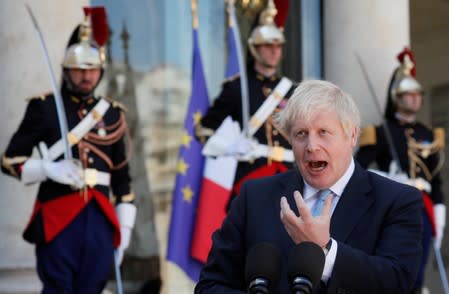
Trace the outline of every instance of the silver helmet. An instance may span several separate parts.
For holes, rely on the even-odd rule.
[[[103,7],[84,7],[85,19],[74,32],[75,36],[72,36],[73,41],[68,47],[65,53],[64,59],[62,63],[63,68],[69,69],[74,68],[87,69],[104,68],[106,59],[104,45],[107,40],[108,34],[105,11]],[[91,16],[93,27],[93,33],[89,21],[89,16]]]
[[[416,92],[422,93],[423,89],[420,83],[416,80],[414,72],[415,65],[411,51],[406,48],[398,57],[401,64],[396,71],[390,90],[390,94],[394,103],[396,103],[399,96],[405,93]]]
[[[285,38],[283,33],[283,29],[276,26],[274,19],[278,11],[275,6],[273,0],[269,0],[265,9],[261,13],[259,19],[259,25],[253,29],[248,40],[248,45],[251,53],[257,61],[261,59],[256,50],[255,46],[267,44],[285,44]]]

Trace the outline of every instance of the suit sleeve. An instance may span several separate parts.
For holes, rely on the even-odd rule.
[[[377,139],[376,128],[373,126],[368,126],[361,129],[361,134],[359,140],[359,148],[355,156],[357,160],[364,169],[368,168],[370,164],[376,161],[377,155]]]
[[[441,188],[442,184],[441,178],[441,174],[442,173],[438,172],[432,177],[430,184],[431,184],[432,191],[430,195],[431,195],[432,201],[435,204],[440,204],[444,202],[444,196],[443,192]],[[431,155],[429,159],[432,170],[435,169],[441,159],[439,158],[440,154],[436,153],[438,154],[435,154]]]
[[[443,194],[441,187],[442,183],[441,182],[440,173],[437,173],[432,179],[431,183],[432,189],[431,197],[434,204],[439,204],[444,203],[444,199]]]
[[[346,293],[410,293],[416,277],[420,260],[421,248],[421,223],[422,203],[421,196],[418,190],[401,184],[401,191],[391,206],[382,217],[383,222],[376,235],[376,242],[373,252],[369,254],[339,241],[337,255],[331,279],[328,284],[328,293],[337,293],[340,288],[346,289]]]
[[[2,157],[2,172],[20,179],[21,175],[21,168],[27,159],[31,156],[33,149],[42,139],[42,135],[44,131],[44,125],[45,119],[43,116],[44,111],[42,106],[45,101],[34,99],[29,102],[24,116],[17,130],[12,137],[5,152]]]
[[[128,135],[126,130],[124,134],[112,147],[112,159],[114,167],[111,171],[111,188],[114,195],[116,199],[116,204],[124,202],[133,203],[135,199],[135,196],[131,189],[131,185],[130,184],[131,180],[129,172],[129,166],[128,149],[126,148],[131,148],[131,146],[127,146],[125,142]],[[123,118],[124,119],[124,115],[122,112]],[[124,120],[123,122],[126,124]],[[126,129],[128,128],[126,125]]]
[[[200,276],[200,280],[195,289],[195,294],[203,294],[212,293],[216,294],[227,293],[246,293],[245,289],[244,274],[245,260],[244,243],[243,236],[245,235],[244,230],[246,193],[244,185],[241,195],[233,200],[229,214],[225,219],[221,228],[213,234],[213,246],[209,254],[207,263],[204,267]]]
[[[241,112],[240,91],[238,87],[236,86],[239,81],[238,79],[233,81],[225,83],[221,92],[219,96],[215,99],[213,104],[208,110],[204,117],[201,120],[201,126],[208,128],[215,130],[219,127],[225,118],[229,115],[236,121],[241,121]]]
[[[392,159],[389,146],[382,127],[369,126],[362,129],[361,135],[359,141],[359,148],[355,156],[356,159],[364,169],[369,168],[374,162],[377,166],[376,168],[384,171],[388,171],[390,163]]]

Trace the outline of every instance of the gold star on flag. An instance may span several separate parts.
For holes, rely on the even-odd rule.
[[[180,158],[177,165],[177,171],[182,174],[186,176],[187,170],[189,167],[189,165],[182,159],[184,158]]]
[[[191,203],[193,196],[193,192],[189,186],[187,186],[182,189],[183,199],[187,202]]]
[[[202,113],[200,111],[196,111],[193,115],[194,125],[200,124],[199,123],[202,117]]]
[[[183,145],[187,148],[191,147],[190,146],[190,143],[192,139],[192,137],[186,132],[188,131],[184,131],[184,132],[182,136],[182,145]]]

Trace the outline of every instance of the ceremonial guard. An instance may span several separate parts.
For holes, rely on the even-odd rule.
[[[249,99],[249,116],[248,129],[249,135],[253,137],[255,144],[243,139],[230,145],[226,153],[229,155],[236,154],[244,155],[239,159],[232,195],[238,195],[241,184],[248,179],[271,175],[284,171],[292,167],[293,161],[293,156],[287,137],[273,121],[272,116],[283,108],[293,89],[293,83],[288,78],[279,76],[277,70],[282,58],[284,44],[285,40],[282,29],[277,26],[274,21],[277,11],[272,1],[268,1],[267,7],[261,12],[258,25],[253,29],[248,40],[248,47],[252,57],[247,64],[247,76]],[[240,129],[244,127],[242,108],[242,96],[240,76],[239,74],[224,81],[221,92],[207,112],[196,127],[196,136],[203,142],[207,141],[215,132],[228,116],[240,124]]]
[[[134,195],[130,188],[127,147],[128,129],[125,118],[124,107],[111,99],[94,96],[94,91],[103,76],[105,62],[104,47],[108,37],[105,9],[101,7],[83,9],[87,18],[76,28],[69,42],[62,65],[63,69],[63,81],[60,95],[50,94],[35,97],[30,99],[23,119],[2,157],[2,171],[18,179],[25,184],[40,183],[32,214],[23,234],[24,239],[36,245],[37,271],[43,285],[42,293],[102,293],[113,267],[115,247],[117,264],[121,262],[124,250],[128,247],[136,214]],[[61,136],[61,119],[65,119],[68,133]],[[31,157],[34,146],[39,148],[41,159]],[[62,100],[64,113],[58,113],[57,96]],[[71,155],[67,159],[63,140],[67,140]]]
[[[398,56],[400,66],[395,70],[390,83],[384,125],[375,127],[371,126],[365,127],[362,131],[360,139],[360,148],[356,156],[357,160],[366,168],[373,162],[377,163],[378,168],[393,179],[412,185],[422,191],[423,201],[425,209],[423,213],[423,254],[415,286],[414,293],[421,293],[423,287],[425,268],[432,244],[432,235],[435,247],[439,250],[441,245],[446,219],[446,208],[443,202],[443,195],[441,189],[441,181],[439,173],[443,163],[444,141],[444,130],[440,128],[430,129],[415,119],[421,107],[423,95],[422,87],[415,77],[416,72],[414,58],[411,51],[406,48]]]

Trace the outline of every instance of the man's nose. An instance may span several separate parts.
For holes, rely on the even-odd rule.
[[[308,152],[312,152],[316,151],[320,149],[319,139],[315,136],[313,135],[309,135],[307,141],[306,147]]]

